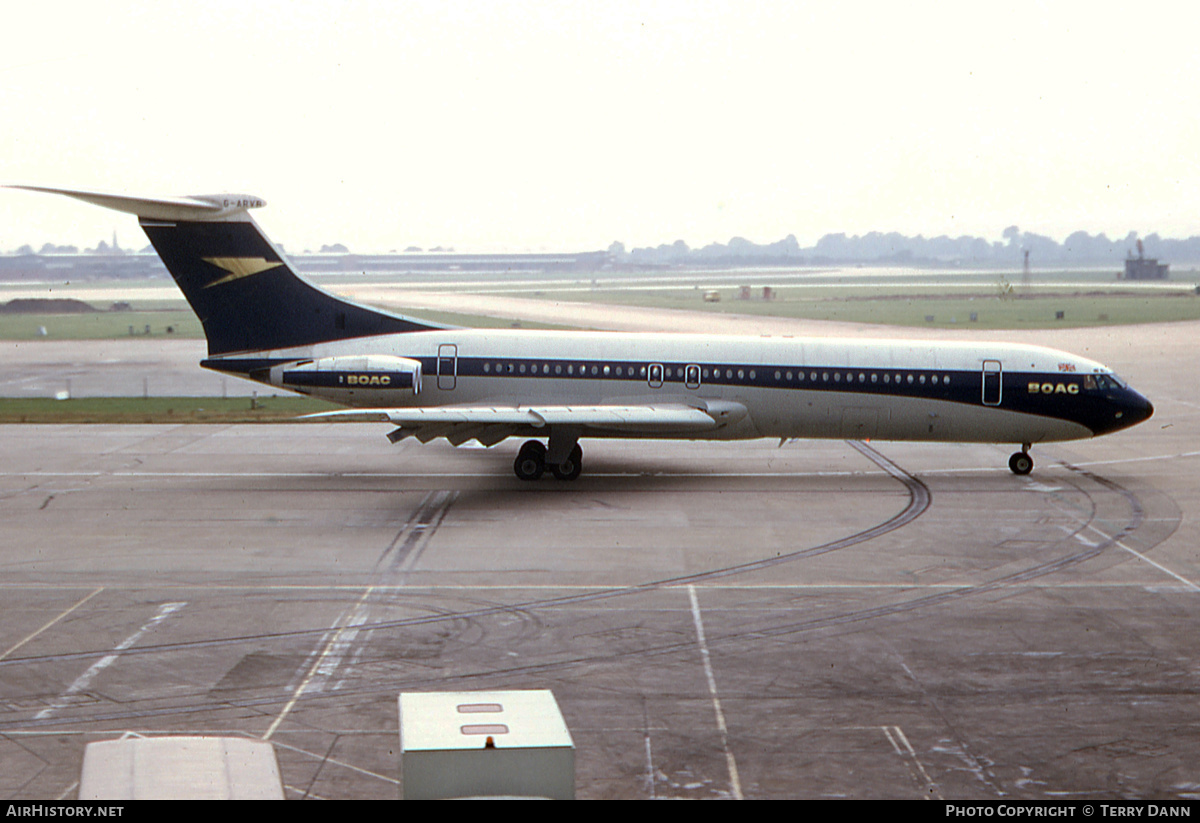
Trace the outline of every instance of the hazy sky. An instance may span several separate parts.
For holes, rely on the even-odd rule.
[[[269,201],[255,216],[274,238],[295,251],[339,241],[360,252],[451,244],[460,251],[598,249],[620,239],[629,247],[682,240],[695,247],[740,236],[766,243],[793,233],[804,246],[829,232],[975,235],[997,240],[1009,224],[1060,239],[1077,228],[1121,237],[1130,230],[1180,237],[1200,234],[1200,16],[1191,3],[795,3],[251,2],[8,2],[0,61],[0,181],[163,195],[236,191]],[[0,190],[0,249],[47,241],[91,246],[117,229],[123,245],[145,245],[134,218],[46,195]]]

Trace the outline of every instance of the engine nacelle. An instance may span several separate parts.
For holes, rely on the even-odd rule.
[[[346,393],[364,391],[396,393],[416,395],[420,393],[422,368],[418,360],[388,355],[364,355],[329,357],[274,367],[271,371],[272,383],[307,394],[336,398]]]

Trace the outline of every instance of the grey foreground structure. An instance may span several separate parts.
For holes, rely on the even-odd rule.
[[[152,738],[134,737],[89,743],[85,751],[78,795],[80,800],[281,800],[285,798],[273,746],[269,743],[239,738],[180,736]]]
[[[403,799],[446,799],[476,797],[519,797],[566,800],[575,798],[575,755],[571,736],[550,690],[470,692],[425,692],[400,694],[398,701],[400,730]]]

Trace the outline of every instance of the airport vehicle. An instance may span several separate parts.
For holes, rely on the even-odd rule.
[[[376,419],[394,424],[388,440],[445,438],[457,446],[473,439],[489,447],[513,436],[529,437],[513,462],[521,480],[538,480],[548,468],[559,480],[575,480],[582,468],[581,437],[601,437],[736,440],[758,438],[827,438],[1012,443],[1021,445],[1008,462],[1014,474],[1029,474],[1034,464],[1028,452],[1033,443],[1089,438],[1132,426],[1152,416],[1153,405],[1102,364],[1060,351],[1029,345],[846,339],[468,329],[440,326],[345,301],[299,278],[247,211],[265,205],[259,197],[231,194],[149,199],[59,188],[15,187],[65,195],[134,215],[203,324],[209,348],[204,367],[353,407],[319,417]]]

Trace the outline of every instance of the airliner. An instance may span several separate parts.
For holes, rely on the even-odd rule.
[[[880,440],[1011,443],[1021,448],[1010,457],[1009,470],[1020,476],[1033,470],[1032,444],[1095,437],[1133,426],[1151,417],[1153,405],[1102,364],[1061,351],[1029,345],[895,340],[474,329],[443,326],[357,304],[326,292],[299,277],[248,212],[265,204],[261,198],[238,194],[146,198],[62,188],[10,186],[63,195],[134,215],[203,325],[209,351],[201,366],[349,407],[315,418],[377,420],[395,427],[386,435],[393,444],[410,437],[424,443],[442,436],[456,446],[473,440],[490,447],[512,437],[527,437],[514,460],[514,473],[523,481],[537,481],[548,470],[561,481],[575,480],[582,470],[581,438],[744,440],[753,438]]]

